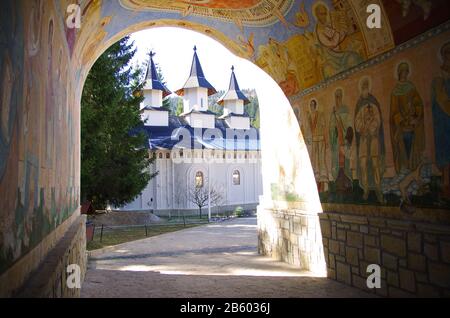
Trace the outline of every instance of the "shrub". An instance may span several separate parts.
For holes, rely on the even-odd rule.
[[[236,207],[234,211],[234,214],[238,217],[243,217],[244,215],[244,210],[243,208],[239,206],[240,207]]]

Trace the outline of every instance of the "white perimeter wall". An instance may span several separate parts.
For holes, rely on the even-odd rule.
[[[167,152],[157,152],[157,158],[151,169],[159,172],[157,176],[151,180],[145,190],[131,203],[122,208],[124,210],[139,210],[196,209],[195,205],[188,201],[189,188],[195,188],[195,176],[198,171],[203,172],[204,180],[204,186],[207,187],[208,179],[208,173],[211,181],[211,185],[219,189],[223,192],[223,201],[222,205],[247,204],[258,203],[260,194],[262,196],[262,185],[261,162],[258,152],[252,152],[247,154],[248,159],[245,159],[245,153],[239,153],[234,161],[232,155],[230,161],[226,163],[214,162],[209,164],[209,173],[207,163],[203,162],[198,158],[199,162],[187,163],[174,163],[172,159],[166,159]],[[233,185],[233,173],[236,169],[240,172],[240,185]],[[161,153],[162,158],[159,158]]]

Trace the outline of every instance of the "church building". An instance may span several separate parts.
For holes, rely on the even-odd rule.
[[[164,98],[170,95],[171,91],[160,81],[153,59],[154,54],[150,53],[143,91],[144,98],[142,109],[143,128],[148,136],[149,156],[156,158],[150,169],[150,173],[157,173],[140,195],[131,203],[121,208],[122,210],[151,211],[158,215],[173,215],[182,211],[186,214],[197,214],[200,210],[195,203],[205,197],[210,197],[202,209],[207,214],[209,204],[213,213],[231,211],[238,207],[246,209],[256,209],[262,190],[260,143],[259,130],[251,126],[250,118],[244,111],[249,101],[240,89],[232,66],[228,91],[219,99],[218,104],[223,107],[223,115],[219,117],[208,109],[208,97],[217,93],[216,89],[206,79],[199,60],[195,46],[194,53],[189,76],[183,87],[174,92],[183,99],[183,112],[179,116],[171,115],[169,111],[162,107]]]

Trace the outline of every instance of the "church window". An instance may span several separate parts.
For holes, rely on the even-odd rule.
[[[170,153],[166,153],[166,159],[170,159]]]
[[[162,153],[159,153],[159,159],[162,159]]]
[[[240,172],[238,170],[234,170],[233,173],[232,178],[233,176],[233,185],[240,185]]]
[[[199,170],[196,174],[195,178],[195,182],[196,188],[202,188],[204,183],[203,177],[203,173],[200,171]]]

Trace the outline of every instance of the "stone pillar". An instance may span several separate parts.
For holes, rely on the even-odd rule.
[[[258,205],[258,249],[260,254],[269,256],[275,259],[289,263],[299,267],[299,269],[313,272],[318,275],[326,276],[326,268],[319,215],[315,213],[308,214],[301,211],[292,209],[282,210],[268,209]]]

